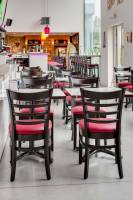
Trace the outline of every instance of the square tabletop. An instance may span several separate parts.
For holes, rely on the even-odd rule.
[[[65,88],[65,92],[66,90],[69,94],[71,96],[74,98],[78,96],[81,96],[80,88],[78,87],[74,87],[72,88]]]
[[[55,61],[48,61],[48,65],[50,65],[54,67],[55,66],[63,66],[63,64],[61,63],[59,63]]]
[[[60,82],[69,82],[69,78],[67,77],[55,77],[55,81]]]
[[[92,91],[99,92],[100,93],[101,92],[105,92],[116,91],[120,90],[120,88],[114,87],[107,87],[101,88],[103,87],[98,88],[94,88],[84,87],[84,89]],[[81,96],[81,92],[79,87],[74,87],[76,88],[72,87],[74,88],[65,88],[65,89],[69,94],[71,96],[74,98],[78,97],[76,96]],[[127,92],[126,90],[126,93],[128,96]]]
[[[53,89],[52,99],[65,99],[66,97],[66,96],[62,90],[57,88],[58,89]],[[34,89],[27,88],[23,89],[13,90],[21,93],[32,93],[39,92],[40,90],[40,92],[48,89]]]
[[[58,88],[56,89],[55,87],[53,90],[52,99],[65,99],[66,97],[66,96],[62,90]]]

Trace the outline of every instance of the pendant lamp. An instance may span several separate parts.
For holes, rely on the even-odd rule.
[[[47,35],[51,34],[50,33],[50,27],[48,25],[44,27],[44,33]]]

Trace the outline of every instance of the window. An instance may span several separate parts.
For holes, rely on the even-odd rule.
[[[100,55],[101,41],[101,4],[101,0],[85,0],[85,53],[88,55]]]

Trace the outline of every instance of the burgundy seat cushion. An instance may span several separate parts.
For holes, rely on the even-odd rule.
[[[83,105],[78,105],[80,106],[74,106],[71,110],[72,114],[75,115],[83,115],[84,114],[83,109]],[[88,106],[88,110],[93,111],[95,110],[95,107],[91,106]],[[107,112],[103,109],[101,109],[101,112]]]
[[[44,107],[37,107],[36,109],[35,107],[35,112],[38,113],[44,112],[44,110],[45,112]],[[54,114],[53,111],[50,111],[50,116]]]
[[[25,113],[30,113],[30,109],[28,108],[24,108],[20,110],[20,113],[27,114]],[[35,112],[42,113],[40,112],[44,112],[44,107],[37,107],[36,109],[35,107]],[[51,110],[50,112],[50,116],[54,114]]]
[[[74,98],[74,102],[77,103],[81,103],[82,102],[82,98],[80,96],[76,98]],[[72,96],[66,96],[66,101],[67,103],[71,103],[73,99]]]
[[[58,82],[56,81],[53,82],[53,87],[59,88],[58,87]]]
[[[66,101],[67,103],[71,103],[72,101],[72,97],[70,96],[66,96]]]
[[[116,130],[116,123],[96,123],[88,122],[88,127],[87,127],[91,134],[92,133],[114,133]],[[79,121],[79,126],[81,130],[84,130],[85,126],[84,124],[84,120],[83,119]],[[105,120],[105,121],[110,119],[112,118],[99,118],[99,120],[102,119],[100,120]]]
[[[68,82],[60,82],[62,81],[58,82],[58,87],[60,88],[69,87],[70,85],[70,83]]]
[[[68,91],[65,90],[63,91],[66,96],[69,96],[70,95]]]
[[[118,84],[117,82],[117,86],[121,88],[131,85],[131,83],[127,82],[119,82]]]
[[[132,90],[133,88],[133,86],[131,84],[124,87],[128,89],[128,90]]]
[[[23,125],[17,124],[16,127],[16,133],[20,135],[30,135],[41,134],[45,133],[44,131],[44,127],[45,127],[44,123],[39,123],[41,124],[27,125]],[[12,133],[12,126],[10,123],[9,128],[9,132]],[[49,131],[52,127],[52,124],[50,120],[49,123]],[[26,121],[32,121],[30,120],[22,120],[20,121],[24,121],[28,122]]]

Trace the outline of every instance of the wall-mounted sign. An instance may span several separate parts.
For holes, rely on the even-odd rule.
[[[128,43],[132,43],[132,32],[126,32],[125,34],[126,40]]]
[[[113,6],[115,3],[116,1],[117,5],[125,1],[123,0],[107,0],[107,7],[109,11]]]

